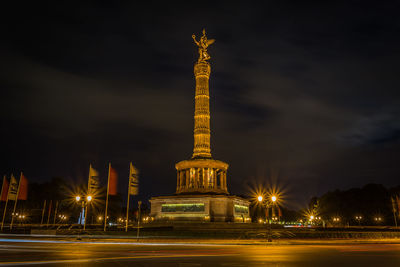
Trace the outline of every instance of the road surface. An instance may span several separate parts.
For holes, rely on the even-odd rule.
[[[127,240],[83,240],[69,239],[33,238],[27,237],[23,239],[19,238],[0,237],[0,265],[35,265],[58,266],[175,266],[183,267],[202,266],[305,266],[341,266],[400,266],[400,244],[357,244],[353,243],[345,244],[336,243],[286,244],[273,243],[268,244],[246,245],[224,244],[211,242],[207,243],[170,243],[174,241],[152,242],[146,240],[146,243]]]

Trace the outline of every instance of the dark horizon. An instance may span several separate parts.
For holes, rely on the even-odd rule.
[[[303,208],[313,196],[318,196],[330,190],[360,187],[371,182],[391,187],[399,185],[400,169],[397,162],[400,155],[400,81],[397,64],[400,60],[400,22],[397,12],[399,4],[374,1],[331,3],[286,1],[280,3],[270,2],[264,7],[243,3],[239,5],[223,2],[208,5],[136,5],[132,3],[92,4],[53,3],[45,5],[32,3],[27,6],[9,6],[3,24],[3,40],[0,44],[2,63],[0,90],[2,160],[0,164],[0,174],[16,175],[22,170],[30,182],[43,182],[55,177],[62,177],[72,182],[87,180],[90,162],[100,173],[102,183],[106,183],[108,162],[112,163],[119,175],[119,192],[126,194],[130,161],[140,170],[140,199],[145,200],[152,196],[174,194],[176,185],[175,162],[191,158],[193,147],[194,81],[193,66],[197,57],[197,49],[190,37],[205,28],[208,36],[217,41],[209,49],[211,68],[210,86],[211,144],[213,158],[229,163],[227,183],[231,194],[247,195],[258,184],[277,184],[287,192],[288,205],[295,208]]]

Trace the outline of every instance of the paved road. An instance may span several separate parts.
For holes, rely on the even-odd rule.
[[[71,239],[18,239],[0,238],[0,264],[6,265],[97,266],[172,266],[187,267],[196,266],[312,266],[353,266],[400,266],[400,244],[325,244],[289,245],[279,244],[257,245],[204,244],[160,243],[135,243],[118,240],[106,241],[78,241]]]

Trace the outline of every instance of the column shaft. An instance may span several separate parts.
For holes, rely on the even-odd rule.
[[[189,169],[186,169],[185,173],[186,179],[185,189],[188,189],[189,188],[190,180],[189,182],[190,176]]]
[[[225,170],[224,175],[224,189],[227,190],[227,173]]]
[[[211,70],[210,65],[205,62],[200,63],[196,63],[194,67],[194,71],[196,83],[195,96],[195,103],[194,126],[194,143],[193,158],[200,157],[211,158],[210,137],[210,121],[209,98],[209,78]]]
[[[178,193],[180,189],[180,171],[177,171],[177,181],[176,192]]]

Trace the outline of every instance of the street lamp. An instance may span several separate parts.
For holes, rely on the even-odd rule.
[[[61,214],[57,217],[59,217],[60,222],[65,222],[63,221],[67,220],[67,216],[62,214]]]
[[[82,211],[84,214],[84,229],[83,227],[84,231],[86,228],[87,210],[88,203],[92,201],[93,197],[91,195],[87,195],[86,198],[81,198],[80,196],[76,196],[75,199],[77,203],[81,202]]]
[[[338,217],[334,217],[333,220],[336,224],[337,223],[340,221],[340,218]]]
[[[22,225],[25,218],[25,215],[21,214],[18,215],[18,212],[15,216],[16,218],[17,216],[17,218],[20,222]]]
[[[261,195],[260,194],[257,198],[257,199],[261,205],[265,204],[266,211],[268,212],[269,208],[273,205],[274,205],[277,200],[277,197],[274,195],[271,196],[270,201],[263,201],[264,199],[265,198]],[[272,242],[271,231],[272,226],[271,225],[271,220],[268,220],[268,242]],[[268,217],[268,214],[267,215]]]
[[[355,218],[358,222],[358,223],[360,227],[360,222],[362,218],[362,216],[355,216]]]
[[[311,215],[310,214],[309,219],[311,225],[315,217],[313,216],[315,215]]]

